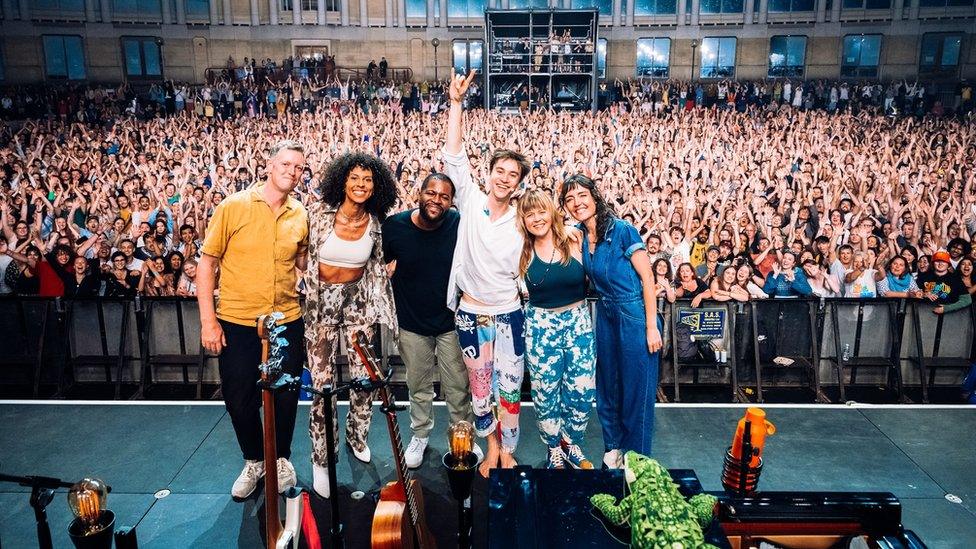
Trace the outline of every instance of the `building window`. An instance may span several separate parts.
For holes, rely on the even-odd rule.
[[[700,5],[700,14],[726,14],[743,13],[743,0],[701,0]]]
[[[303,11],[317,11],[318,7],[318,0],[301,0],[300,4]]]
[[[635,0],[634,9],[635,16],[644,16],[676,14],[677,4],[676,0]],[[626,6],[626,1],[621,4]]]
[[[43,35],[43,41],[46,75],[50,78],[57,78],[75,80],[86,79],[86,74],[84,54],[81,36],[65,35]]]
[[[406,17],[411,18],[426,18],[427,11],[426,10],[426,0],[406,0],[405,5]]]
[[[805,51],[808,37],[802,36],[775,36],[770,39],[770,45],[768,77],[803,77],[805,64]]]
[[[891,9],[891,0],[843,0],[842,8],[847,9]]]
[[[815,11],[814,0],[769,0],[768,6],[769,12],[773,13],[794,12],[808,12]]]
[[[113,9],[113,17],[117,18],[132,19],[161,19],[161,0],[114,0]]]
[[[608,40],[605,38],[599,38],[597,42],[597,77],[602,79],[606,78],[607,58]]]
[[[920,0],[919,7],[926,8],[934,7],[936,8],[943,7],[967,7],[973,5],[973,0]]]
[[[452,45],[452,61],[454,72],[458,74],[467,74],[472,70],[479,74],[482,72],[483,60],[483,40],[455,40]]]
[[[953,75],[958,71],[962,38],[961,34],[928,33],[923,35],[920,54],[919,73],[933,75]]]
[[[718,38],[710,37],[702,39],[701,48],[701,55],[700,78],[734,78],[735,70],[736,48],[736,37],[726,37]]]
[[[122,42],[122,50],[126,75],[131,78],[160,78],[162,74],[162,69],[160,45],[161,39],[154,37],[123,37]]]
[[[292,11],[293,7],[293,0],[280,0],[279,11]]]
[[[571,5],[572,9],[591,9],[595,8],[599,10],[599,15],[608,17],[612,16],[612,12],[613,0],[572,0]]]
[[[85,4],[84,0],[34,0],[31,4],[31,9],[37,12],[44,13],[50,13],[54,12],[61,13],[83,13],[85,8]]]
[[[210,4],[209,0],[185,0],[186,18],[190,21],[209,21],[210,14],[209,11]]]
[[[455,18],[460,19],[471,18],[484,19],[484,11],[486,7],[486,0],[441,0],[448,2],[448,16],[449,20]]]
[[[877,78],[878,72],[882,35],[848,35],[843,38],[843,55],[841,71],[841,76],[848,77],[858,77]]]
[[[670,47],[671,41],[669,38],[646,38],[637,40],[636,67],[636,75],[640,77],[644,76],[648,77],[665,78],[669,76]]]

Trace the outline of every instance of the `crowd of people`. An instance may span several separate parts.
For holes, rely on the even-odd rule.
[[[532,111],[510,116],[484,110],[469,110],[467,150],[478,180],[485,175],[489,151],[497,145],[523,151],[532,163],[526,185],[557,195],[566,176],[581,173],[593,178],[620,217],[634,225],[647,243],[664,298],[739,299],[787,295],[924,297],[951,293],[953,303],[975,291],[971,239],[976,230],[974,125],[968,117],[887,116],[885,92],[876,108],[866,108],[881,85],[834,97],[835,84],[775,82],[718,84],[715,101],[699,98],[700,85],[638,81],[614,84],[621,90],[609,108],[594,115]],[[166,82],[152,100],[166,116],[138,116],[132,105],[142,101],[124,85],[114,92],[100,88],[54,90],[52,96],[22,97],[15,108],[4,97],[5,113],[36,114],[19,125],[5,125],[0,136],[0,199],[4,237],[0,293],[77,296],[192,295],[199,248],[214,208],[223,198],[264,178],[270,144],[288,134],[306,146],[307,164],[295,195],[304,203],[316,200],[316,184],[325,165],[344,149],[375,154],[392,167],[398,184],[397,211],[417,206],[419,182],[444,168],[438,141],[446,119],[425,108],[404,108],[411,97],[374,83],[329,82],[325,88],[288,79],[283,90],[269,85],[263,105],[286,105],[269,113],[255,105],[256,94],[238,95],[230,83],[193,90]],[[909,112],[926,98],[916,90],[893,96],[891,108]],[[435,83],[413,83],[421,98],[441,94]],[[200,115],[197,99],[219,104],[216,116]],[[306,100],[324,90],[328,99],[312,109],[300,106]],[[758,104],[737,108],[742,95],[757,97]],[[357,107],[365,90],[376,95]]]

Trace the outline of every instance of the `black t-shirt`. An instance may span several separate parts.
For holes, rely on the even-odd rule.
[[[930,270],[919,274],[917,278],[917,285],[924,293],[934,293],[938,298],[938,303],[943,304],[948,304],[955,303],[967,290],[958,272],[947,272],[945,275],[939,276],[931,268]]]
[[[435,336],[454,330],[454,314],[446,305],[447,291],[460,217],[457,211],[452,209],[446,212],[444,221],[438,229],[427,231],[418,228],[411,220],[412,210],[399,213],[385,220],[382,228],[384,257],[387,262],[396,260],[396,268],[392,279],[392,283],[398,321],[400,328],[425,336]]]

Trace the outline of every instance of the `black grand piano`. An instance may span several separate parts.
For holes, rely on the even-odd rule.
[[[892,493],[880,492],[760,492],[745,497],[725,492],[710,492],[719,498],[718,513],[706,535],[706,541],[718,547],[732,549],[766,548],[801,549],[922,549],[927,547],[915,534],[902,526],[900,502]],[[556,471],[519,467],[511,470],[492,470],[488,491],[487,546],[495,549],[528,548],[626,547],[630,538],[629,530],[608,524],[590,507],[589,496],[596,493],[608,493],[620,497],[625,496],[625,482],[622,471]],[[688,497],[704,491],[694,471],[675,469],[669,471],[684,496]]]

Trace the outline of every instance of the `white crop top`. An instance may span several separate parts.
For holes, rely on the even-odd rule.
[[[346,268],[360,268],[365,266],[371,254],[374,242],[370,231],[371,223],[369,224],[360,238],[354,241],[349,241],[342,239],[333,231],[319,249],[318,258],[319,262],[330,266]]]

